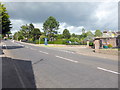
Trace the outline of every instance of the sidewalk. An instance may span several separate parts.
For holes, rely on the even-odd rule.
[[[85,48],[71,47],[54,47],[57,49],[61,49],[74,52],[82,55],[91,56],[96,57],[109,59],[114,60],[118,60],[118,56],[116,55],[110,55],[106,54],[98,53],[93,52],[94,49],[89,48]]]

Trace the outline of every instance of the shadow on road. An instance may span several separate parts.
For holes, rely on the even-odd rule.
[[[2,86],[3,90],[9,88],[34,88],[34,90],[35,90],[36,86],[35,81],[34,74],[31,61],[21,60],[17,59],[13,59],[6,57],[2,57]]]
[[[2,46],[2,49],[15,49],[24,48],[24,46]]]

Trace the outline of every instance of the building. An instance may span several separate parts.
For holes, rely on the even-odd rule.
[[[104,46],[108,46],[108,45],[112,47],[119,47],[120,45],[120,32],[115,32],[105,31],[104,30],[103,35],[102,37],[97,37],[96,36],[95,41],[98,41],[94,43],[97,45],[99,45],[99,47],[97,46],[96,48],[104,48]],[[100,43],[98,44],[95,43]]]

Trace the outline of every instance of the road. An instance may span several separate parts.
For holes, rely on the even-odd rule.
[[[13,76],[17,76],[19,77],[15,80],[19,79],[21,87],[26,88],[32,87],[43,88],[118,88],[118,76],[120,73],[118,73],[118,62],[114,60],[105,59],[101,58],[94,57],[77,54],[73,52],[57,49],[50,47],[40,47],[29,45],[24,43],[16,42],[18,41],[13,42],[12,40],[8,40],[3,42],[4,43],[4,47],[3,49],[5,53],[6,57],[12,58],[12,61],[11,61],[10,60],[8,64],[3,66],[7,67],[7,66],[11,65],[12,68],[14,66],[15,70],[17,74]],[[6,73],[9,68],[7,69],[3,69],[3,72]],[[3,79],[4,83],[2,84],[6,83],[10,83],[7,81],[5,82]],[[10,85],[6,86],[2,85],[5,87],[11,87]],[[13,69],[12,71],[11,69],[11,75],[12,73]],[[12,62],[13,64],[14,65],[11,64],[10,63]],[[14,78],[10,79],[13,80]],[[14,83],[13,81],[11,84]],[[5,62],[4,59],[3,62]],[[9,73],[10,75],[10,70]]]

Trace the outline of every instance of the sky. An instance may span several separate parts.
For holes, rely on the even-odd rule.
[[[40,29],[42,32],[43,24],[48,17],[51,16],[55,17],[56,19],[60,24],[59,28],[59,32],[62,33],[64,29],[68,29],[72,35],[72,33],[79,34],[81,34],[82,28],[85,28],[86,32],[87,31],[91,30],[93,32],[98,29],[102,31],[107,30],[113,31],[118,30],[118,3],[116,2],[5,2],[5,5],[8,11],[9,16],[10,14],[10,19],[13,27],[11,31],[14,33],[15,32],[19,30],[22,25],[33,23],[35,27]]]

